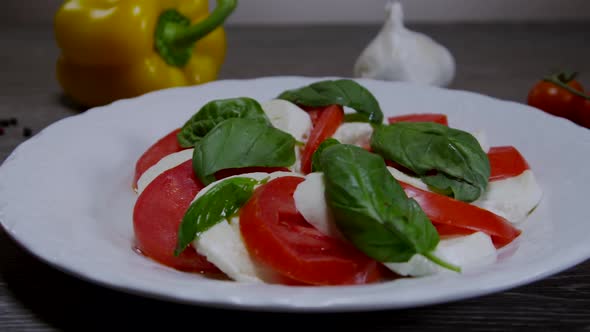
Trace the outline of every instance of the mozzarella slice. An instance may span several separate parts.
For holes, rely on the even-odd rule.
[[[142,174],[138,180],[137,185],[137,193],[141,194],[144,189],[158,176],[164,172],[177,166],[183,163],[188,160],[192,159],[193,151],[195,149],[187,149],[166,156],[161,159],[155,164],[149,168]]]
[[[227,221],[220,222],[203,233],[191,243],[198,253],[206,257],[208,261],[212,263],[232,279],[237,281],[254,283],[266,282],[273,283],[277,282],[282,278],[279,274],[261,264],[257,263],[253,257],[251,257],[242,238],[239,225],[239,217],[236,216]],[[241,177],[246,177],[258,180],[267,178],[270,180],[280,177],[287,176],[302,176],[289,172],[283,172],[265,173],[258,172],[254,173],[241,174],[226,178]],[[195,198],[196,200],[217,184],[225,179],[210,184],[199,192]]]
[[[311,119],[307,113],[296,105],[288,101],[279,99],[269,101],[265,102],[261,105],[266,114],[274,127],[290,134],[298,141],[303,143],[307,142],[311,130],[312,124]],[[300,166],[301,152],[300,146],[296,146],[295,151],[296,161],[290,169],[296,172],[300,172]]]
[[[336,131],[332,137],[336,139],[343,144],[349,144],[358,146],[362,147],[366,147],[370,145],[370,140],[373,132],[373,128],[370,124],[361,122],[352,122],[348,123],[342,123]]]
[[[299,184],[294,192],[293,196],[297,210],[301,213],[305,220],[321,232],[326,235],[337,238],[344,238],[338,229],[336,225],[330,209],[327,205],[327,201],[324,196],[325,192],[324,178],[323,173],[319,172],[307,174],[304,181]]]
[[[489,236],[481,232],[477,232],[470,235],[457,237],[446,239],[441,239],[437,247],[434,252],[434,255],[447,262],[461,267],[462,272],[478,267],[494,263],[497,255],[496,250]],[[420,254],[415,254],[408,262],[402,263],[384,263],[386,267],[403,276],[424,276],[442,272],[453,272],[432,262]]]
[[[198,240],[193,241],[193,247],[201,254],[206,256],[207,260],[216,266],[227,275],[234,280],[242,282],[271,282],[276,279],[272,271],[259,264],[257,264],[249,254],[245,246],[241,236],[239,221],[239,217],[234,217],[227,221],[223,221],[212,227],[200,236]]]
[[[488,187],[486,191],[479,199],[472,203],[477,206],[490,211],[505,218],[512,223],[517,223],[523,221],[532,210],[537,206],[541,199],[542,195],[542,191],[535,178],[531,170],[525,170],[523,173],[517,176],[501,180],[492,181],[488,183]]]
[[[306,142],[312,126],[311,120],[307,112],[306,112],[296,105],[288,101],[279,99],[264,102],[261,106],[274,127],[290,134],[297,140],[302,142]]]

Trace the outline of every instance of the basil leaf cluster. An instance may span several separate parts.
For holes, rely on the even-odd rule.
[[[234,177],[223,181],[214,186],[207,192],[192,203],[185,214],[179,227],[177,246],[174,253],[175,256],[179,256],[193,240],[218,223],[224,220],[228,220],[238,213],[239,209],[247,202],[252,195],[255,186],[261,182],[252,178],[240,177]]]
[[[383,120],[383,114],[376,98],[364,87],[353,80],[345,79],[339,80],[331,80],[321,81],[296,89],[285,91],[278,96],[279,99],[287,100],[299,105],[314,107],[321,107],[335,104],[352,108],[359,113],[364,115],[360,117],[371,122],[381,124]]]
[[[234,118],[223,121],[215,127],[195,146],[193,154],[193,169],[198,179],[206,185],[216,180],[214,176],[215,172],[225,169],[251,167],[287,167],[293,165],[295,161],[295,146],[296,140],[289,134],[259,121],[249,119]]]
[[[184,124],[177,136],[180,146],[187,148],[193,147],[197,143],[212,129],[218,124],[230,118],[242,118],[260,121],[267,125],[271,124],[260,104],[255,99],[244,97],[236,98],[214,100],[207,103]]]
[[[488,158],[476,139],[470,133],[435,123],[423,122],[400,122],[386,126],[377,126],[371,138],[371,147],[374,152],[411,170],[421,177],[424,182],[440,193],[448,195],[462,201],[471,202],[480,197],[486,190],[490,173],[490,166]],[[432,174],[434,170],[436,174]]]

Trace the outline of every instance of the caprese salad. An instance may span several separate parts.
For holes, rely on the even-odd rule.
[[[132,214],[137,248],[148,257],[175,269],[221,276],[240,282],[261,282],[294,285],[338,285],[371,283],[406,276],[418,277],[438,273],[456,273],[495,262],[498,249],[514,241],[521,233],[518,226],[540,201],[542,193],[527,162],[514,146],[488,147],[483,132],[471,133],[450,127],[444,114],[409,114],[385,118],[375,97],[356,81],[343,79],[319,82],[284,92],[275,99],[261,103],[246,97],[210,101],[201,108],[180,128],[174,130],[151,146],[137,161],[133,186],[139,194]]]

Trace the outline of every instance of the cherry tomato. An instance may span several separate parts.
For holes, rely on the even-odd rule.
[[[448,126],[448,122],[446,114],[424,113],[426,114],[410,114],[398,116],[390,117],[388,119],[389,124],[400,122],[433,122]]]
[[[576,105],[576,115],[574,121],[580,125],[587,128],[590,128],[590,100],[584,98],[578,97],[578,99]]]
[[[550,82],[544,81],[539,81],[530,91],[528,96],[527,103],[531,106],[535,107],[553,115],[573,120],[575,115],[575,105],[577,96],[566,90]],[[583,91],[583,88],[581,84],[575,80],[570,80],[567,85],[579,91]]]
[[[327,107],[320,112],[316,123],[311,130],[308,141],[303,150],[301,158],[301,171],[305,174],[311,173],[311,163],[313,154],[321,143],[326,139],[332,136],[336,131],[343,121],[344,117],[344,112],[342,107],[338,105],[332,105]]]
[[[517,149],[512,146],[502,146],[498,147],[492,147],[487,154],[490,162],[491,170],[489,181],[496,181],[520,175],[526,170],[530,169],[530,168],[527,162]]]
[[[362,284],[377,281],[381,278],[379,264],[365,255],[350,244],[341,240],[324,235],[305,221],[295,206],[293,194],[297,186],[304,179],[297,177],[282,177],[273,180],[257,188],[249,201],[245,204],[240,213],[240,229],[246,245],[250,253],[260,261],[286,277],[306,283],[320,285]]]
[[[515,228],[505,219],[488,211],[467,203],[453,199],[449,197],[422,190],[405,183],[400,182],[409,198],[410,197],[415,199],[435,226],[441,224],[472,231],[480,231],[491,236],[492,240],[496,247],[502,247],[514,240],[522,231]],[[452,229],[447,227],[446,230]]]
[[[185,213],[196,194],[203,186],[194,175],[191,159],[178,166],[166,171],[153,180],[139,196],[135,205],[133,215],[134,231],[138,248],[147,256],[163,264],[180,270],[198,272],[221,273],[215,266],[207,261],[205,257],[200,255],[190,246],[178,256],[174,256],[174,252],[177,242],[179,226]]]
[[[145,171],[155,164],[164,157],[172,153],[178,152],[184,149],[179,144],[177,138],[177,134],[180,130],[180,128],[176,129],[159,140],[146,150],[136,163],[134,182],[133,183],[133,188],[137,188],[137,181]]]

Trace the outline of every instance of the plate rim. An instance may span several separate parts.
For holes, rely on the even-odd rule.
[[[127,285],[120,285],[106,282],[98,278],[81,273],[74,268],[58,261],[54,261],[37,252],[27,245],[25,240],[19,237],[23,235],[13,233],[3,217],[2,211],[0,209],[0,224],[8,236],[24,250],[46,264],[51,266],[74,277],[105,287],[131,294],[162,300],[194,305],[257,311],[284,312],[340,312],[386,310],[416,307],[456,301],[490,294],[524,285],[563,271],[585,261],[590,258],[590,246],[584,246],[579,243],[569,248],[581,254],[577,256],[569,256],[558,264],[554,264],[551,269],[546,269],[519,280],[515,283],[499,285],[480,290],[421,301],[409,302],[399,305],[384,302],[380,302],[375,305],[362,307],[350,302],[327,306],[323,305],[317,306],[312,305],[300,306],[289,303],[254,304],[223,300],[216,301],[195,299],[186,299],[159,293]],[[167,94],[174,90],[189,90],[200,89],[204,86],[211,86],[227,84],[228,82],[245,83],[252,81],[293,79],[298,80],[313,80],[336,79],[345,77],[278,76],[241,79],[220,80],[197,86],[170,88],[151,92],[139,97],[119,100],[107,105],[93,108],[81,113],[61,119],[50,124],[32,138],[18,145],[0,165],[0,172],[8,161],[17,158],[19,151],[30,144],[34,144],[42,136],[44,131],[55,126],[59,123],[71,122],[75,118],[93,116],[109,109],[112,113],[121,104],[144,98],[154,98],[161,94]],[[528,105],[496,98],[471,91],[447,89],[416,84],[377,81],[386,84],[393,84],[412,85],[434,90],[443,90],[447,93],[461,93],[473,95],[504,103],[516,104],[521,108],[525,107],[532,108]],[[359,82],[376,80],[354,78]],[[552,117],[547,114],[542,113],[538,116]],[[317,287],[310,286],[305,288],[317,289]]]

